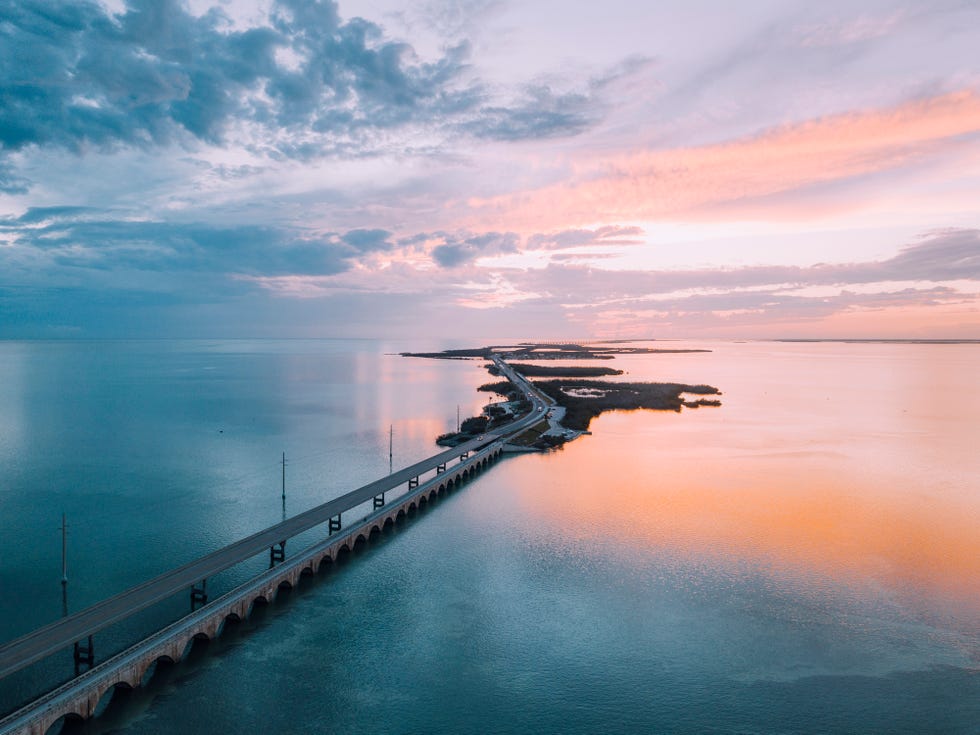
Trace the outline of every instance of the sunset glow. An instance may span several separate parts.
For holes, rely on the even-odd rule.
[[[980,333],[980,71],[974,61],[980,10],[970,4],[917,10],[895,3],[770,5],[648,8],[617,0],[603,13],[549,3],[342,1],[235,0],[214,11],[209,2],[85,2],[48,15],[28,2],[2,24],[4,114],[0,126],[0,257],[4,336],[210,335],[387,336],[430,333],[448,308],[455,314],[442,336],[459,337],[479,328],[495,335],[976,338]]]

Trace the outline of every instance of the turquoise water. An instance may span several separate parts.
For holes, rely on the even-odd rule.
[[[87,732],[160,733],[369,731],[398,733],[649,732],[980,732],[980,559],[976,401],[970,387],[980,363],[976,345],[810,345],[717,343],[710,354],[632,357],[619,362],[635,378],[713,383],[724,391],[722,408],[672,413],[615,413],[596,420],[593,432],[556,453],[508,459],[394,532],[193,653],[189,662],[161,671],[146,690],[118,697]],[[61,614],[59,513],[71,523],[69,604],[78,608],[281,518],[279,452],[287,452],[287,512],[295,513],[387,472],[388,426],[394,425],[396,466],[433,453],[432,438],[480,405],[478,364],[411,360],[385,354],[437,345],[325,342],[0,343],[0,555],[3,590],[23,590],[0,601],[0,638],[6,640]],[[2,682],[8,702],[68,673],[68,655]],[[187,607],[182,598],[95,642],[110,647]],[[229,585],[249,571],[242,568],[218,583]],[[938,389],[958,400],[936,400]]]

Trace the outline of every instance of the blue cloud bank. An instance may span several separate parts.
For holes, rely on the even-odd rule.
[[[369,133],[412,124],[490,139],[542,138],[579,132],[598,117],[599,102],[595,94],[554,93],[545,85],[510,106],[491,104],[489,92],[479,80],[464,80],[470,45],[461,41],[430,62],[420,61],[409,44],[384,38],[381,27],[360,18],[342,21],[332,0],[276,0],[264,25],[238,30],[217,8],[195,17],[178,0],[129,0],[124,13],[114,14],[92,1],[0,0],[0,190],[21,194],[28,184],[3,162],[4,155],[35,145],[81,152],[89,148],[146,147],[192,141],[224,146],[232,133],[244,136],[244,144],[267,156],[303,159],[326,154],[358,153]],[[262,135],[243,134],[242,126],[254,126]]]

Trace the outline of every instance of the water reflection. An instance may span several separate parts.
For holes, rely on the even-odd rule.
[[[593,423],[594,436],[581,439],[556,455],[527,460],[529,477],[518,496],[523,511],[557,534],[587,543],[607,534],[635,552],[757,570],[788,584],[833,591],[871,605],[892,606],[892,614],[949,627],[958,647],[972,660],[980,661],[980,499],[977,489],[980,402],[969,378],[980,365],[979,346],[718,344],[710,355],[669,355],[620,358],[618,366],[628,371],[617,380],[663,380],[710,383],[723,389],[723,406],[674,413],[618,412],[602,416]],[[937,400],[937,384],[954,400]]]
[[[809,453],[755,456],[751,461],[691,457],[681,462],[672,451],[643,452],[601,434],[612,431],[624,435],[647,419],[635,415],[610,417],[598,421],[591,447],[582,442],[542,462],[530,490],[520,496],[526,510],[546,524],[561,528],[562,534],[591,538],[598,534],[613,534],[625,544],[744,560],[793,572],[832,576],[847,585],[874,580],[902,593],[939,596],[972,604],[980,614],[980,537],[968,504],[955,502],[934,503],[926,497],[887,499],[854,485],[852,477],[830,469],[771,467],[773,462],[788,460],[794,463],[835,462],[835,454]]]
[[[609,414],[595,421],[594,433],[555,453],[508,459],[344,564],[294,592],[299,604],[274,606],[249,636],[214,643],[215,656],[181,670],[178,682],[137,697],[133,711],[91,728],[140,732],[236,732],[257,721],[274,730],[374,728],[386,732],[526,732],[530,724],[548,732],[971,732],[979,714],[980,612],[976,435],[978,350],[912,346],[717,344],[713,353],[619,358],[626,378],[711,383],[724,391],[722,408]],[[225,376],[204,383],[229,415],[247,419],[256,411],[277,413],[247,432],[250,421],[228,422],[236,431],[200,442],[196,393],[175,392],[187,420],[170,422],[170,404],[158,406],[157,423],[178,447],[197,444],[210,460],[205,478],[184,470],[181,492],[151,472],[152,483],[122,482],[139,464],[94,466],[112,480],[98,514],[84,503],[69,515],[81,530],[115,501],[133,520],[82,551],[92,582],[141,575],[146,564],[173,566],[175,555],[195,553],[281,517],[278,459],[287,448],[290,513],[387,471],[388,428],[394,424],[396,467],[433,450],[432,437],[454,427],[456,402],[482,402],[474,387],[487,379],[473,363],[441,363],[375,355],[367,359],[315,345],[216,344],[207,352],[195,346],[181,367]],[[35,585],[40,566],[54,567],[56,542],[39,565],[12,554],[45,520],[30,513],[31,531],[10,523],[0,541],[7,584]],[[30,510],[33,485],[17,480],[7,502]],[[112,556],[112,549],[131,542],[146,550],[152,561]],[[9,602],[8,630],[24,623],[22,606]],[[251,400],[276,375],[274,395]],[[955,401],[937,400],[937,380]],[[49,593],[35,590],[39,609]]]

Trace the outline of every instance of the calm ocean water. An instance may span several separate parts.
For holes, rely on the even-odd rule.
[[[654,733],[980,732],[980,393],[980,345],[692,343],[713,353],[619,357],[626,379],[708,382],[724,391],[722,408],[609,414],[593,422],[593,432],[556,453],[510,458],[395,532],[192,654],[191,661],[161,672],[146,690],[120,697],[86,732],[187,733],[372,731],[389,733]],[[70,526],[68,603],[72,611],[281,519],[279,453],[287,452],[287,514],[294,514],[388,472],[388,427],[393,424],[396,468],[434,452],[433,438],[482,405],[480,363],[410,360],[386,353],[455,346],[335,341],[0,342],[0,637],[8,640],[62,614],[59,515],[66,512]],[[0,683],[5,708],[71,673],[69,652]],[[98,654],[113,648],[188,607],[181,597],[95,640]],[[261,558],[212,582],[226,588],[263,565]]]

